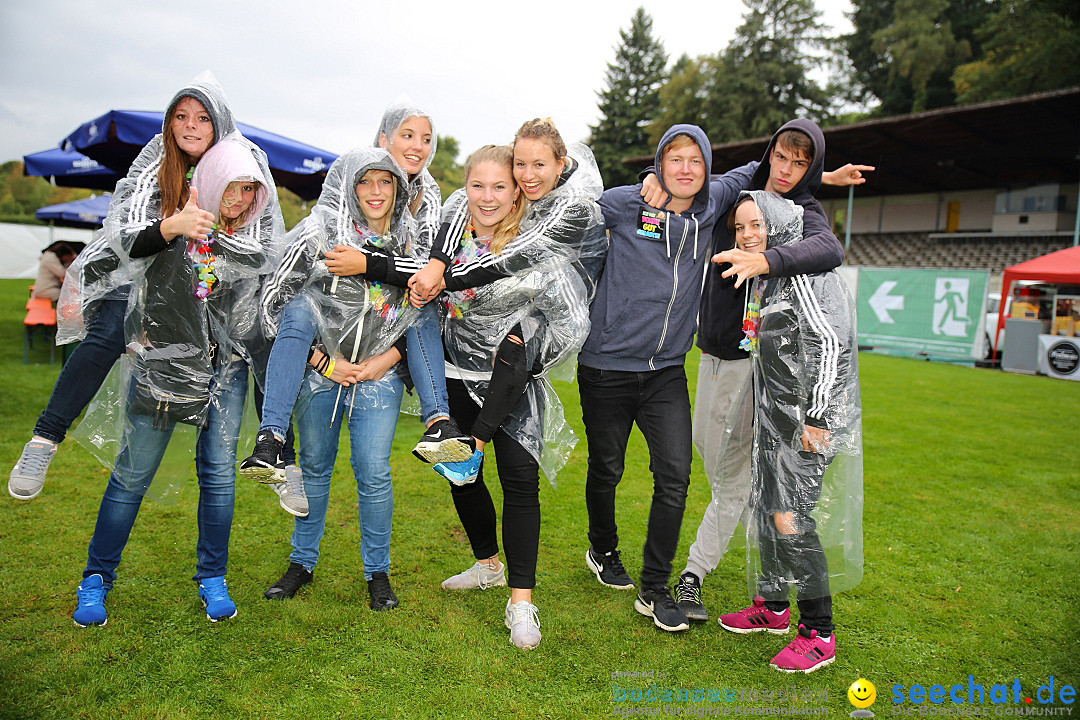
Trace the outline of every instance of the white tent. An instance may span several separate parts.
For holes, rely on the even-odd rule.
[[[0,278],[27,278],[32,282],[37,276],[38,264],[42,250],[54,241],[71,240],[87,243],[91,240],[93,231],[83,229],[0,223]],[[50,240],[50,228],[53,232]]]

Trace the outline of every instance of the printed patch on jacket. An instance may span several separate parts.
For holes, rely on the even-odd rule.
[[[666,212],[661,210],[655,210],[646,208],[641,211],[639,226],[636,230],[636,234],[649,238],[658,239],[662,237],[663,225],[666,219]]]

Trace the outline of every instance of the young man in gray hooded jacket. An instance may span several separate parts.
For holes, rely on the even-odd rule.
[[[683,359],[692,345],[701,284],[714,224],[749,183],[758,163],[754,162],[710,180],[712,148],[703,130],[694,125],[675,125],[665,133],[654,156],[662,184],[671,197],[660,211],[647,206],[641,198],[641,185],[611,188],[599,200],[611,243],[590,315],[592,329],[579,357],[578,379],[589,451],[586,498],[590,521],[587,563],[602,584],[623,589],[635,587],[620,562],[615,514],[615,491],[623,473],[627,441],[635,421],[649,444],[654,486],[636,609],[665,631],[686,630],[687,617],[676,605],[667,586],[678,541],[691,469],[691,413]]]

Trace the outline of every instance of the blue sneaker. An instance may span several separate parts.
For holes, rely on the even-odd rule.
[[[93,574],[83,580],[77,590],[77,606],[74,612],[73,617],[76,627],[86,627],[90,625],[99,625],[103,626],[107,624],[107,615],[105,605],[105,600],[109,590],[103,586],[103,580],[100,574]]]
[[[436,472],[455,485],[460,486],[474,482],[477,478],[485,455],[482,450],[475,450],[468,460],[436,463],[433,467]]]
[[[208,619],[212,622],[235,617],[237,613],[236,605],[229,596],[224,575],[210,578],[203,578],[199,583],[199,596],[205,607]]]

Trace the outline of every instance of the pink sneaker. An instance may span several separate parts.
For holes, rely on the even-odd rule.
[[[789,631],[790,623],[790,608],[778,614],[765,609],[764,600],[761,596],[754,596],[753,605],[737,612],[723,615],[719,619],[720,625],[727,631],[742,634],[765,631],[774,634],[785,634]]]
[[[836,637],[834,632],[826,641],[819,637],[816,630],[809,630],[800,624],[798,633],[791,643],[777,654],[770,663],[773,668],[783,672],[795,672],[810,673],[832,663],[836,657]]]

